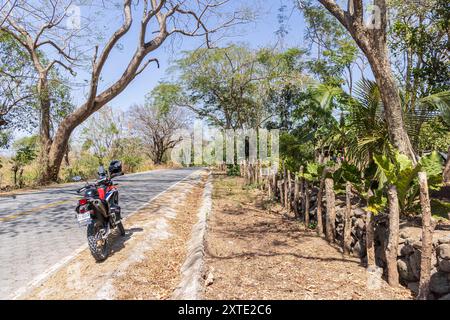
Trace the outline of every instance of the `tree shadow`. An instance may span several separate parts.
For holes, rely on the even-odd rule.
[[[361,260],[354,257],[345,257],[337,244],[331,244],[324,242],[324,245],[332,249],[342,257],[324,257],[319,255],[309,256],[296,253],[298,245],[307,245],[311,239],[317,239],[318,237],[315,233],[309,230],[302,230],[297,226],[292,223],[299,222],[297,218],[284,215],[270,217],[264,221],[256,221],[248,225],[234,225],[230,228],[224,228],[216,229],[218,236],[224,239],[238,239],[248,243],[257,242],[273,235],[275,239],[264,250],[248,247],[252,251],[250,252],[226,255],[213,255],[207,246],[206,251],[211,258],[222,260],[227,260],[239,258],[265,257],[284,256],[291,256],[299,259],[303,259],[325,261],[336,261],[364,266]],[[224,214],[230,214],[229,209]],[[278,248],[285,252],[276,251]],[[238,213],[232,212],[233,215],[238,215]],[[239,213],[241,215],[245,213]]]

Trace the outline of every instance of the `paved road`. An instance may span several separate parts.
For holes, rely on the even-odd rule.
[[[78,227],[74,215],[75,205],[80,196],[74,191],[83,184],[73,184],[27,193],[23,193],[10,196],[0,196],[0,299],[8,299],[15,292],[62,259],[70,255],[77,249],[86,243],[85,228]],[[124,176],[116,179],[120,188],[120,201],[124,216],[133,212],[148,202],[149,200],[195,171],[195,169],[179,169],[177,170],[159,170],[141,174]]]

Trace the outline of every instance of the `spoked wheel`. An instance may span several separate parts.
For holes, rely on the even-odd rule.
[[[111,250],[109,241],[107,238],[103,239],[102,227],[98,224],[92,223],[88,225],[87,232],[88,243],[91,253],[96,261],[104,261],[108,256]]]

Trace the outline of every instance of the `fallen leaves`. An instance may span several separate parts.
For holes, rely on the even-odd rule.
[[[216,176],[214,181],[213,212],[210,218],[207,237],[206,258],[206,268],[214,268],[214,282],[205,287],[205,298],[210,299],[356,299],[407,299],[412,298],[408,290],[394,290],[384,283],[379,290],[369,290],[367,286],[367,275],[365,269],[356,258],[344,257],[337,247],[330,246],[326,241],[316,236],[315,232],[306,228],[276,204],[268,203],[261,191],[243,187],[243,180],[239,178]]]

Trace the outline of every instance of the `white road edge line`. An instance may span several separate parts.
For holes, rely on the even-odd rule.
[[[20,300],[21,296],[25,295],[33,289],[34,289],[63,267],[74,259],[83,251],[88,248],[87,242],[73,252],[71,255],[67,256],[52,266],[44,272],[37,276],[26,285],[18,289],[10,296],[10,300]],[[181,180],[172,185],[152,198],[146,203],[122,219],[125,220],[133,215],[158,198],[195,174],[206,169],[198,169],[193,172]],[[167,170],[165,169],[159,169],[162,170]]]

